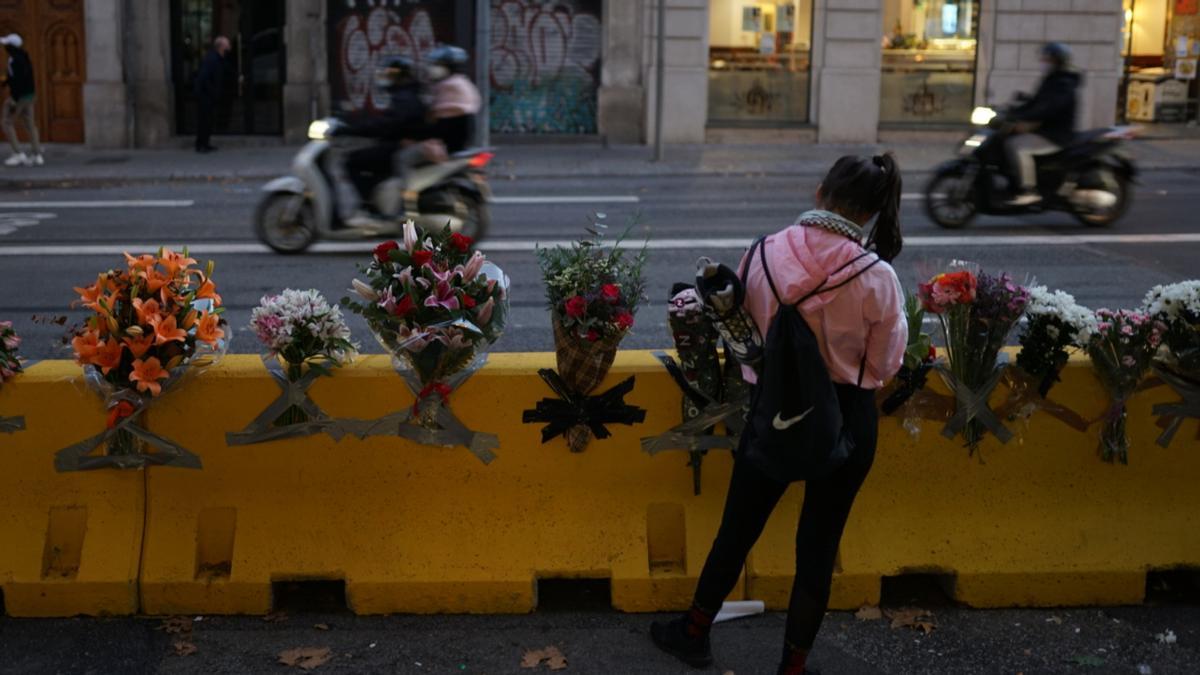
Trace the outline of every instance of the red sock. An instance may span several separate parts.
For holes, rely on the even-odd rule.
[[[793,648],[789,646],[784,649],[783,660],[780,671],[780,675],[803,675],[805,671],[808,650],[804,650]]]
[[[699,639],[705,637],[709,634],[715,616],[706,612],[698,607],[693,606],[687,616],[686,626],[689,637],[695,639]]]

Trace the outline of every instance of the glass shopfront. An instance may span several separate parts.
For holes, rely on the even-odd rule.
[[[1123,52],[1125,72],[1120,99],[1122,118],[1129,121],[1171,124],[1194,122],[1197,118],[1197,64],[1200,58],[1200,4],[1195,0],[1124,0]]]
[[[710,36],[708,90],[708,119],[710,125],[776,126],[807,123],[809,119],[809,91],[813,9],[811,0],[788,0],[751,2],[744,0],[711,0],[710,5]]]
[[[881,124],[906,125],[967,125],[974,102],[975,71],[980,0],[885,0],[882,45]]]

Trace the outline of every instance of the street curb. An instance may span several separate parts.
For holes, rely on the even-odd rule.
[[[242,429],[279,395],[279,389],[255,355],[231,356],[152,406],[144,421],[148,431],[184,445],[201,458],[204,468],[54,473],[55,451],[105,428],[98,397],[75,384],[80,369],[68,361],[39,362],[0,389],[0,412],[25,418],[26,430],[0,436],[0,512],[0,578],[9,614],[25,616],[88,614],[262,614],[272,609],[272,583],[290,580],[344,581],[349,606],[355,613],[520,613],[536,609],[538,578],[607,579],[613,606],[626,612],[685,609],[718,524],[732,463],[727,451],[709,451],[696,495],[686,453],[644,454],[639,443],[680,423],[680,390],[651,352],[621,352],[601,391],[636,375],[627,403],[647,410],[644,425],[608,427],[613,435],[574,455],[559,438],[543,445],[540,424],[522,424],[522,412],[553,396],[536,372],[556,365],[553,353],[498,354],[451,396],[450,409],[467,428],[499,435],[496,460],[486,465],[466,449],[418,445],[391,435],[370,438],[314,436],[230,448],[225,433]],[[1177,397],[1164,386],[1136,393],[1129,405],[1130,466],[1112,466],[1097,459],[1095,428],[1081,433],[1042,412],[1008,425],[1023,436],[1004,447],[988,436],[976,457],[939,433],[941,421],[922,421],[915,437],[895,418],[884,418],[875,465],[855,505],[839,555],[830,607],[846,609],[880,602],[882,579],[911,573],[944,581],[954,601],[977,607],[1132,604],[1142,602],[1148,571],[1200,566],[1200,540],[1193,536],[1200,499],[1192,478],[1200,471],[1200,453],[1189,452],[1195,424],[1186,422],[1171,453],[1152,446],[1159,432],[1150,408]],[[366,356],[309,389],[314,403],[334,419],[373,419],[409,408],[413,398],[385,356]],[[744,585],[730,597],[765,600],[771,608],[787,607],[794,572],[795,528],[803,491],[797,486],[783,499],[748,561]],[[1086,361],[1075,359],[1050,396],[1090,420],[1109,407]]]

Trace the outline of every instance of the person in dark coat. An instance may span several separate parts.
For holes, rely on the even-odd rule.
[[[223,91],[224,71],[225,67],[224,58],[231,48],[230,41],[225,36],[217,36],[209,52],[204,56],[194,82],[194,91],[197,101],[197,133],[195,147],[197,152],[206,153],[216,149],[211,144],[214,111]]]
[[[1014,205],[1027,205],[1039,202],[1041,197],[1037,190],[1036,156],[1056,153],[1072,142],[1075,133],[1077,108],[1077,91],[1081,83],[1081,76],[1070,68],[1070,50],[1060,43],[1049,43],[1043,47],[1041,59],[1046,72],[1034,96],[1013,110],[1010,115],[1017,123],[1017,133],[1007,140],[1006,146],[1012,166],[1017,169],[1020,188],[1010,203]]]
[[[345,166],[360,197],[360,209],[371,211],[371,193],[378,184],[400,170],[415,163],[423,151],[423,146],[411,142],[430,139],[431,129],[427,122],[427,108],[421,97],[421,85],[414,65],[408,58],[396,57],[387,61],[377,74],[378,83],[388,92],[388,107],[378,113],[359,116],[348,121],[338,134],[375,138],[376,144],[350,152]],[[408,145],[397,162],[397,153],[404,145]]]
[[[0,38],[0,44],[8,54],[6,68],[1,69],[7,77],[3,84],[9,89],[9,95],[0,109],[0,125],[14,153],[4,162],[5,166],[42,165],[44,161],[39,139],[34,107],[35,99],[35,84],[33,68],[29,55],[23,48],[23,40],[18,34],[11,34]],[[14,122],[20,121],[27,131],[31,146],[30,153],[25,153],[19,145]]]

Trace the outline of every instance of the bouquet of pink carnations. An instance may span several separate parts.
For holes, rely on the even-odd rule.
[[[1095,312],[1097,322],[1087,346],[1095,373],[1110,395],[1111,403],[1102,419],[1103,425],[1100,438],[1100,455],[1106,461],[1128,463],[1129,438],[1126,429],[1127,403],[1141,382],[1162,342],[1162,326],[1145,313],[1124,310],[1116,311],[1101,309]]]
[[[21,343],[21,339],[13,328],[11,321],[0,321],[0,386],[6,381],[14,377],[22,370],[21,362],[17,355],[17,350]]]

